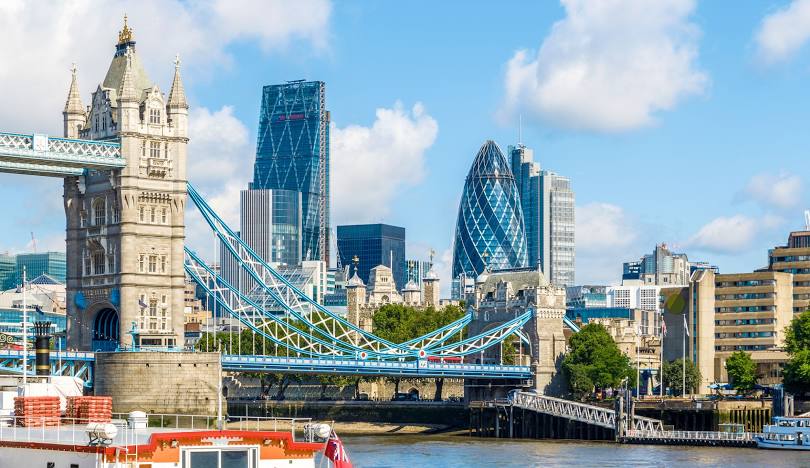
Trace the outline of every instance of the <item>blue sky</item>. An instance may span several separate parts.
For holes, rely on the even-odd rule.
[[[802,212],[807,207],[810,80],[810,1],[698,2],[671,0],[652,3],[632,0],[543,2],[503,1],[228,2],[214,0],[207,2],[145,2],[134,6],[118,2],[73,2],[50,9],[11,2],[0,8],[0,60],[18,65],[1,72],[0,123],[2,131],[59,133],[71,62],[76,60],[85,104],[107,67],[122,13],[127,10],[149,75],[167,92],[174,53],[181,53],[184,79],[192,108],[189,176],[231,221],[238,202],[237,191],[250,179],[262,85],[302,78],[327,81],[327,103],[333,119],[333,219],[339,223],[382,221],[407,227],[409,257],[423,257],[434,247],[445,275],[449,270],[451,241],[464,177],[479,146],[492,138],[504,149],[517,141],[517,115],[523,114],[523,139],[543,168],[572,177],[577,200],[577,282],[618,282],[622,263],[650,252],[656,242],[664,242],[695,259],[718,264],[723,272],[747,271],[766,265],[768,248],[786,241],[788,232],[803,227]],[[58,248],[65,235],[59,180],[0,175],[0,197],[8,201],[0,232],[0,250],[24,251],[33,230],[43,247]]]

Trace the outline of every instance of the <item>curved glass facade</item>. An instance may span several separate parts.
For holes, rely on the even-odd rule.
[[[507,160],[495,142],[489,140],[481,147],[467,176],[459,208],[454,246],[453,265],[453,278],[463,273],[469,277],[475,277],[481,273],[487,265],[494,269],[525,267],[527,263],[527,252],[523,218],[518,190]]]

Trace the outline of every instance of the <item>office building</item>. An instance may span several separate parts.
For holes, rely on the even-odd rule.
[[[405,237],[406,233],[405,228],[384,224],[365,224],[363,225],[346,225],[337,227],[337,247],[341,265],[353,265],[356,257],[357,275],[365,284],[369,284],[369,276],[372,269],[379,265],[387,266],[392,270],[397,289],[401,290],[407,282],[406,278],[405,263],[406,256]]]
[[[511,166],[519,192],[524,220],[528,265],[541,265],[542,270],[551,283],[562,286],[573,286],[575,279],[575,199],[570,179],[550,171],[541,170],[539,164],[533,161],[533,150],[523,145],[509,146]]]
[[[708,385],[717,382],[729,382],[724,362],[734,351],[744,351],[750,354],[758,366],[758,374],[762,376],[760,383],[778,383],[781,379],[781,367],[787,359],[786,353],[781,349],[784,345],[784,330],[793,316],[793,279],[790,273],[770,271],[734,274],[715,274],[712,269],[695,271],[688,286],[661,288],[661,300],[667,332],[664,342],[664,359],[669,360],[679,359],[684,352],[684,313],[688,332],[685,351],[688,358],[695,362],[702,375],[701,392],[708,393]]]
[[[769,270],[789,273],[793,274],[793,313],[798,314],[810,309],[810,229],[802,231],[791,232],[786,245],[775,247],[769,251]]]
[[[0,254],[0,291],[14,287],[14,282],[16,270],[16,257],[8,254]]]
[[[264,86],[259,123],[257,150],[253,181],[249,188],[297,191],[301,193],[302,229],[301,233],[302,259],[329,262],[329,126],[330,116],[325,104],[325,83],[320,81],[306,81],[300,80],[278,85]]]
[[[406,283],[412,281],[417,285],[421,285],[422,281],[433,266],[432,261],[428,261],[411,259],[412,260],[406,260],[406,270],[405,279]]]
[[[566,288],[566,308],[584,308],[607,307],[607,286],[584,285],[582,286],[571,286]]]
[[[566,316],[573,321],[587,324],[595,321],[605,324],[601,320],[630,320],[637,331],[638,335],[658,335],[661,325],[661,315],[659,311],[625,307],[612,307],[592,307],[588,308],[580,307],[567,307],[566,312]]]
[[[659,295],[660,287],[653,285],[628,285],[624,286],[611,286],[606,288],[606,303],[607,307],[617,307],[639,309],[653,311],[659,311]]]
[[[454,243],[452,277],[457,278],[462,274],[474,279],[487,268],[500,269],[526,267],[528,263],[524,223],[519,192],[513,174],[505,157],[494,141],[488,140],[482,145],[475,158],[466,178],[458,213]]]
[[[27,278],[31,279],[44,274],[48,275],[62,283],[66,283],[66,256],[65,252],[45,252],[43,253],[32,253],[18,254],[16,257],[16,282],[20,283],[22,279],[23,267],[25,267]]]
[[[623,284],[638,284],[666,286],[688,284],[692,269],[686,254],[672,253],[665,242],[657,245],[652,253],[644,255],[639,261],[627,262],[623,264]],[[703,262],[698,265],[708,265]]]

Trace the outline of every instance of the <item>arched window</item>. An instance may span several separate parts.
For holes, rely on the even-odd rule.
[[[94,221],[94,225],[102,225],[106,223],[106,204],[104,198],[100,198],[95,201],[93,205]]]

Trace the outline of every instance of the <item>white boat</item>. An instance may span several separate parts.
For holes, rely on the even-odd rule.
[[[316,459],[332,441],[333,434],[328,424],[319,424],[300,419],[257,418],[223,421],[224,429],[218,431],[215,417],[180,415],[148,415],[135,411],[126,419],[113,419],[108,423],[75,424],[65,418],[53,425],[32,423],[28,417],[23,428],[16,416],[0,416],[0,467],[118,468],[127,467],[173,468],[177,467],[198,468],[218,467],[225,468],[314,468]]]
[[[758,434],[754,436],[758,447],[766,449],[793,450],[810,450],[810,418],[806,417],[774,417],[773,424],[764,426],[762,434]]]

